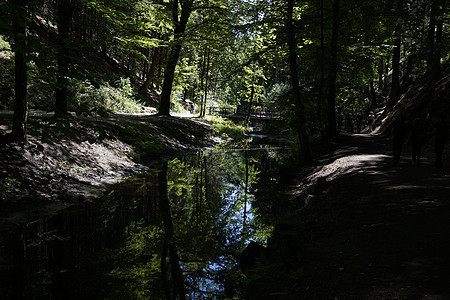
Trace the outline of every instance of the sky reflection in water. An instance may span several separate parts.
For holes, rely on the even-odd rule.
[[[23,256],[15,263],[24,271],[21,277],[23,285],[9,285],[1,291],[8,296],[22,288],[19,293],[31,298],[69,295],[80,298],[165,298],[173,289],[176,278],[171,272],[172,263],[170,254],[164,258],[162,248],[169,247],[177,252],[187,298],[219,298],[223,296],[225,287],[237,294],[242,286],[243,276],[238,267],[239,254],[250,240],[265,243],[272,230],[279,173],[279,164],[290,155],[287,150],[273,149],[238,151],[216,149],[178,158],[167,163],[167,170],[161,167],[119,184],[104,198],[93,204],[86,204],[84,208],[70,209],[54,217],[46,218],[27,224],[17,238],[24,249]],[[163,222],[173,223],[173,235],[168,234]],[[170,211],[163,211],[163,201],[169,201]],[[161,179],[165,176],[168,184],[161,186]]]

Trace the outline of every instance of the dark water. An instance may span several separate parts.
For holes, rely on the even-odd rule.
[[[182,298],[184,294],[188,299],[221,299],[227,296],[239,297],[245,284],[245,279],[239,268],[239,254],[251,240],[265,244],[278,218],[284,214],[285,198],[280,196],[280,167],[291,154],[286,150],[270,148],[231,150],[217,149],[178,158],[160,165],[146,173],[115,185],[109,193],[97,201],[67,210],[55,216],[43,218],[22,226],[21,231],[3,241],[0,256],[2,268],[0,298],[11,298],[23,296],[29,299],[151,299]]]

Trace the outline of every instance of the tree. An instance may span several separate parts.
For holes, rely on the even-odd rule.
[[[57,73],[57,81],[55,97],[55,117],[63,117],[67,116],[68,79],[68,74],[70,55],[70,30],[74,8],[71,0],[59,0],[57,20],[58,28],[58,50],[56,56],[58,72]]]
[[[330,59],[328,75],[328,104],[327,108],[328,122],[327,132],[329,137],[333,137],[337,134],[336,127],[336,116],[335,112],[336,108],[336,87],[337,69],[338,47],[338,38],[340,21],[339,17],[340,11],[340,0],[334,0],[332,6],[332,34],[330,44],[330,53],[329,55]]]
[[[427,60],[427,72],[431,75],[432,81],[437,81],[441,76],[440,63],[441,55],[443,23],[445,3],[445,0],[431,0],[431,8],[427,40],[428,55]]]
[[[388,107],[392,107],[397,103],[400,98],[400,57],[401,51],[400,49],[401,45],[401,41],[400,37],[398,37],[394,39],[394,43],[392,59],[392,73],[391,86],[389,98]]]
[[[312,160],[312,156],[309,144],[308,137],[306,130],[304,112],[304,107],[301,95],[298,76],[297,65],[297,58],[296,49],[297,47],[295,35],[295,31],[293,21],[293,16],[294,0],[287,0],[287,16],[286,20],[287,36],[287,40],[289,51],[289,63],[291,79],[291,83],[293,90],[293,96],[295,100],[295,112],[297,123],[297,130],[299,137],[301,155],[305,163],[310,163]]]
[[[26,138],[26,126],[28,111],[27,82],[28,82],[27,77],[26,52],[26,32],[27,12],[26,10],[27,0],[13,0],[13,12],[12,33],[14,40],[15,68],[15,93],[14,112],[11,139],[14,141],[24,141]]]
[[[193,8],[193,4],[194,0],[179,0],[174,0],[172,10],[172,17],[174,29],[174,39],[170,49],[164,74],[164,78],[158,115],[170,115],[170,108],[172,89],[175,71],[183,44],[183,37],[186,30],[186,27]],[[180,1],[181,13],[180,18],[178,12],[179,10],[178,3]]]

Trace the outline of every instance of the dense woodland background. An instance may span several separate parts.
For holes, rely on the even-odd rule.
[[[202,117],[208,112],[208,107],[234,108],[244,105],[258,111],[275,111],[298,135],[304,159],[311,159],[307,139],[323,131],[330,137],[336,134],[336,110],[368,113],[372,108],[393,107],[413,84],[420,81],[430,83],[438,81],[449,65],[449,16],[445,0],[313,0],[309,1],[207,0],[111,0],[101,1],[79,0],[11,0],[0,2],[0,108],[15,111],[10,140],[24,140],[26,133],[27,110],[32,109],[54,111],[56,117],[65,117],[69,111],[75,111],[78,115],[96,113],[103,116],[110,112],[139,112],[154,106],[162,116],[195,107],[195,112]]]
[[[427,260],[417,260],[422,272],[408,272],[418,278],[398,277],[398,290],[423,289],[422,297],[433,297],[424,282],[446,290],[449,281],[436,281],[436,277],[448,278],[448,232],[447,169],[391,167],[389,139],[376,135],[337,135],[337,115],[351,113],[376,114],[376,123],[386,129],[398,116],[429,117],[426,130],[430,139],[434,120],[450,114],[450,40],[448,1],[442,0],[61,0],[0,0],[0,143],[6,142],[1,153],[0,200],[3,214],[20,211],[29,218],[45,212],[33,209],[48,200],[60,200],[62,205],[87,204],[92,191],[147,168],[136,163],[213,145],[210,125],[202,119],[214,109],[247,113],[246,124],[236,126],[242,135],[251,111],[275,115],[274,131],[291,145],[294,139],[301,147],[293,146],[301,164],[292,163],[290,154],[271,151],[261,154],[249,151],[249,144],[230,154],[202,152],[163,163],[149,173],[118,185],[99,202],[105,204],[103,220],[87,208],[85,217],[58,214],[46,227],[37,222],[27,224],[40,235],[28,245],[22,226],[15,237],[0,245],[2,271],[0,278],[12,283],[7,293],[49,295],[64,297],[73,290],[91,295],[147,295],[183,299],[196,293],[230,295],[239,290],[260,299],[287,286],[292,294],[328,295],[309,299],[339,298],[347,299],[379,284],[395,288],[393,263],[413,261],[415,253],[427,248]],[[272,229],[280,247],[273,249],[261,275],[244,288],[237,260],[251,234],[249,203],[265,218],[255,218],[261,240],[272,231],[260,224],[275,224],[288,213],[295,211],[293,222]],[[103,250],[101,241],[126,239],[124,245],[83,269],[81,253]],[[317,170],[315,180],[307,176],[317,158],[329,150],[341,147],[345,142],[355,145],[316,164],[318,170],[351,174],[335,181]],[[87,225],[86,244],[65,237],[73,217],[77,229]],[[307,186],[293,201],[282,189],[297,176]],[[74,255],[64,255],[82,271],[79,275],[68,272],[62,254],[72,248]],[[118,113],[157,113],[162,117],[121,115],[106,120],[107,115]],[[27,118],[30,111],[50,112],[56,118]],[[197,277],[221,283],[203,291]],[[173,113],[189,113],[199,119],[168,118]],[[97,283],[79,284],[71,278],[82,278],[82,283],[96,276]],[[375,257],[388,257],[382,268],[377,268]],[[239,223],[233,215],[243,207],[243,220]],[[143,196],[142,213],[136,202],[137,195]],[[8,219],[1,230],[8,231],[14,222]],[[181,269],[179,252],[189,259]],[[341,273],[347,284],[331,280]],[[33,251],[39,248],[48,252],[38,252],[33,265]],[[115,288],[103,283],[105,273]],[[327,138],[311,146],[310,142],[319,137]],[[36,281],[20,286],[31,275]],[[132,210],[142,222],[130,219]],[[4,259],[6,249],[15,259]],[[349,240],[356,240],[355,247],[349,250]],[[319,273],[324,282],[311,280]],[[226,256],[215,250],[225,246]],[[301,246],[302,266],[297,265]],[[231,207],[225,200],[227,194],[232,201]],[[378,280],[388,273],[386,283]],[[74,131],[61,135],[69,126]],[[431,145],[423,151],[431,155]],[[321,232],[332,239],[322,239]],[[32,270],[25,276],[21,271]]]

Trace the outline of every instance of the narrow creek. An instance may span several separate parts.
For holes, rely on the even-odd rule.
[[[245,278],[239,268],[239,255],[249,242],[254,241],[264,245],[271,234],[278,219],[284,215],[287,205],[280,179],[280,167],[290,159],[291,153],[286,149],[257,145],[242,149],[219,148],[177,158],[159,165],[149,171],[117,184],[103,197],[97,201],[68,209],[54,216],[45,217],[23,225],[21,231],[4,243],[1,250],[2,270],[2,295],[11,298],[21,294],[28,299],[137,299],[159,299],[170,298],[209,299],[239,296],[244,286]]]

